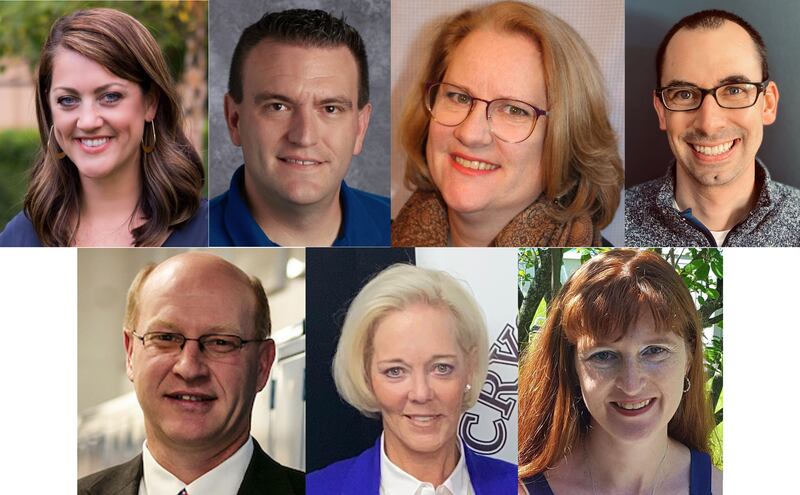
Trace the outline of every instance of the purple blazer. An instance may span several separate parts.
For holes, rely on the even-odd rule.
[[[308,495],[378,495],[380,491],[380,437],[373,446],[355,457],[338,462],[306,475],[306,488]],[[464,445],[465,461],[475,495],[515,495],[517,491],[517,466],[507,462],[483,456],[476,453]]]

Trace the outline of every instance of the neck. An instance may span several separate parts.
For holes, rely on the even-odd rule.
[[[245,194],[249,208],[259,226],[272,241],[281,246],[331,246],[337,237],[342,223],[343,214],[339,199],[339,190],[331,197],[312,204],[295,204],[283,200],[273,193],[259,191],[245,175]]]
[[[721,185],[715,185],[709,186],[701,184],[684,173],[679,164],[676,169],[675,201],[680,209],[692,208],[692,214],[708,228],[715,231],[729,230],[740,222],[748,215],[757,199],[757,193],[755,177],[755,166],[751,167],[728,183]]]
[[[661,433],[652,435],[650,439],[633,442],[621,442],[602,433],[600,428],[594,428],[585,444],[587,468],[593,481],[593,490],[600,493],[651,495],[664,478],[669,461],[668,448],[671,442],[665,430]]]
[[[180,445],[172,443],[161,443],[151,436],[147,434],[147,443],[148,449],[155,460],[166,470],[185,484],[189,484],[216,467],[236,453],[249,439],[249,431],[246,431],[232,443],[222,448],[216,445],[204,446],[199,447],[195,445]]]
[[[449,443],[447,447],[442,448],[435,452],[426,453],[410,452],[401,446],[399,441],[384,432],[384,450],[390,461],[398,467],[418,480],[430,483],[437,487],[442,484],[454,470],[459,459],[459,451],[455,441]]]
[[[520,212],[510,212],[484,211],[469,213],[460,213],[448,208],[448,218],[450,230],[451,246],[467,246],[480,247],[489,246],[501,231]]]
[[[138,167],[115,176],[98,179],[81,177],[80,216],[75,241],[76,245],[131,245],[133,241],[130,231],[144,221],[137,216],[137,207],[140,201],[141,191],[140,177]]]

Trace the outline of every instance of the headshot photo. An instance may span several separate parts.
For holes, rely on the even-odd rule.
[[[795,135],[800,117],[800,85],[797,78],[796,27],[800,19],[800,6],[790,1],[771,2],[768,10],[753,2],[737,1],[725,2],[725,10],[716,10],[718,3],[706,1],[677,1],[668,5],[651,2],[626,2],[626,95],[628,147],[626,159],[626,246],[800,246],[800,173],[792,163],[800,145]]]
[[[641,493],[722,494],[722,465],[723,259],[719,249],[664,250],[601,249],[593,253],[545,248],[519,250],[520,293],[524,295],[518,319],[521,346],[519,402],[519,495],[545,495]]]
[[[516,404],[518,347],[513,323],[515,294],[516,249],[477,250],[409,249],[359,249],[337,250],[315,248],[308,251],[308,297],[309,359],[316,363],[308,369],[308,439],[308,492],[318,494],[399,495],[413,493],[441,493],[486,495],[515,493],[517,474]]]
[[[622,0],[606,0],[598,2],[510,1],[491,3],[453,0],[441,2],[395,2],[392,14],[392,105],[393,110],[392,197],[392,245],[397,246],[593,246],[622,244],[621,192],[623,183],[623,111],[624,13]]]
[[[128,494],[305,494],[305,396],[303,390],[305,362],[304,306],[305,300],[305,257],[302,250],[172,250],[99,249],[78,251],[78,493],[89,495]]]
[[[127,11],[99,6],[75,10],[76,4],[65,2],[11,2],[0,5],[0,18],[36,35],[12,46],[10,61],[21,82],[13,91],[0,84],[0,106],[16,111],[5,117],[8,130],[0,131],[0,148],[7,150],[0,158],[0,168],[4,173],[0,246],[119,246],[176,247],[208,245],[208,206],[204,191],[205,173],[201,152],[205,149],[206,101],[206,2],[134,3],[103,2]],[[24,77],[27,63],[34,73]],[[16,97],[22,104],[5,104]]]
[[[302,1],[252,1],[211,2],[210,91],[211,192],[210,245],[214,246],[389,246],[389,190],[389,1],[363,2]]]

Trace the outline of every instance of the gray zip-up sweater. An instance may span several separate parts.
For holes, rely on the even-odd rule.
[[[625,203],[625,244],[632,247],[659,247],[716,246],[716,242],[707,228],[691,214],[691,208],[682,212],[674,208],[675,161],[664,176],[626,190]],[[757,246],[761,247],[778,246],[800,246],[800,190],[771,180],[767,169],[760,160],[756,158],[756,181],[759,192],[757,204],[744,220],[731,229],[721,246]]]

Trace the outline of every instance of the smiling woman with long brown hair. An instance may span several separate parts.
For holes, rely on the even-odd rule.
[[[207,202],[200,197],[205,175],[200,157],[183,132],[183,119],[176,90],[160,48],[151,34],[141,23],[129,15],[113,9],[98,8],[78,11],[60,18],[53,25],[42,49],[36,80],[36,106],[41,148],[33,167],[23,209],[0,234],[0,246],[207,246]]]
[[[596,256],[578,269],[561,289],[549,307],[547,321],[523,357],[520,364],[519,460],[520,494],[540,495],[637,493],[642,494],[721,494],[721,472],[711,465],[709,440],[713,425],[707,393],[700,319],[691,296],[679,274],[660,256],[650,251],[614,250]]]

